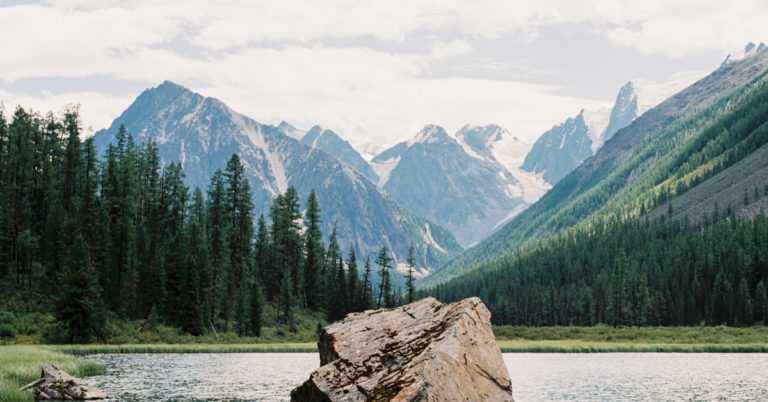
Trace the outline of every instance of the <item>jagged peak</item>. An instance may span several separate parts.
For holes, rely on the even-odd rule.
[[[451,138],[442,127],[433,124],[429,124],[423,128],[412,138],[406,142],[409,147],[416,143],[432,143],[436,142],[440,140],[450,139]]]
[[[760,42],[759,45],[756,45],[752,42],[750,42],[743,48],[735,51],[728,54],[725,59],[721,64],[720,67],[722,67],[732,62],[737,61],[757,53],[760,53],[768,48],[763,42]]]

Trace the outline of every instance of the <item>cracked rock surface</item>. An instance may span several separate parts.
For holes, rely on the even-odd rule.
[[[391,401],[401,402],[432,401],[480,401],[513,402],[511,381],[491,328],[490,313],[479,298],[470,298],[453,304],[443,304],[433,298],[427,298],[399,308],[354,313],[324,329],[318,343],[322,366],[312,373],[309,380],[291,392],[291,402],[368,402]]]
[[[105,393],[89,384],[82,379],[72,376],[50,363],[43,364],[43,367],[40,379],[22,388],[22,390],[27,389],[32,389],[35,400],[88,400],[104,399],[109,398]]]

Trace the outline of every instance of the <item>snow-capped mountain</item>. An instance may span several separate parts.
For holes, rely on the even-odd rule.
[[[410,139],[397,144],[374,157],[370,163],[379,176],[378,184],[403,205],[417,213],[439,223],[452,231],[462,245],[470,245],[480,240],[535,201],[551,187],[539,177],[518,169],[531,146],[519,140],[500,127],[493,125],[482,127],[466,126],[454,135],[450,135],[441,127],[429,124]]]
[[[369,165],[367,161],[346,141],[341,138],[334,132],[330,130],[325,130],[318,126],[313,126],[300,140],[310,145],[314,148],[320,149],[328,153],[345,162],[367,177],[375,183],[380,178]]]
[[[375,143],[364,143],[353,147],[360,153],[362,158],[369,162],[378,155],[386,149],[382,145]]]
[[[295,134],[299,132],[281,123],[281,128],[261,124],[232,110],[219,100],[202,96],[167,81],[158,87],[146,90],[135,101],[110,127],[95,134],[96,145],[102,152],[114,138],[120,124],[124,124],[139,142],[150,138],[156,141],[164,163],[175,161],[183,164],[188,186],[208,189],[211,175],[217,169],[224,169],[233,152],[239,154],[252,188],[256,214],[267,213],[272,199],[290,186],[296,187],[303,204],[312,189],[316,191],[323,218],[323,230],[328,236],[336,224],[341,245],[354,244],[360,258],[373,254],[385,245],[393,252],[396,262],[404,263],[410,244],[416,246],[420,267],[436,268],[462,250],[450,232],[402,207],[364,175],[328,153],[314,148],[285,134],[287,130]],[[329,132],[318,129],[320,139]]]
[[[277,128],[279,130],[290,137],[295,139],[300,140],[306,135],[306,131],[300,130],[291,125],[285,121],[282,121]]]
[[[755,45],[754,43],[750,42],[743,48],[729,54],[719,67],[722,67],[734,61],[736,61],[768,49],[768,46],[761,42],[759,45]]]
[[[586,159],[592,156],[621,129],[629,125],[637,118],[664,101],[709,74],[708,72],[678,72],[662,84],[642,79],[633,79],[622,87],[612,108],[602,108],[596,112],[582,110],[577,116],[555,126],[544,134],[535,142],[531,151],[525,158],[522,169],[529,172],[542,175],[545,180],[553,185],[562,179]]]

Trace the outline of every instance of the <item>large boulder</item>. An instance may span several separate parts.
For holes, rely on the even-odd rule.
[[[20,390],[31,389],[36,400],[89,400],[104,399],[108,398],[105,393],[89,384],[82,379],[72,376],[50,363],[43,364],[43,367],[40,379],[21,388]]]
[[[450,304],[443,304],[432,297],[397,308],[350,314],[343,320],[326,327],[321,334],[318,344],[322,366],[313,372],[309,380],[291,392],[291,402],[413,401],[480,401],[513,402],[511,381],[492,331],[489,311],[477,297]]]

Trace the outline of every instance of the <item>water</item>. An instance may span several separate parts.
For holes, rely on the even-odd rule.
[[[768,401],[768,354],[734,354],[614,353],[610,354],[505,354],[504,359],[511,375],[516,402],[571,401]],[[90,377],[87,381],[105,391],[113,402],[168,401],[289,401],[290,390],[304,381],[319,364],[317,353],[297,354],[128,354],[96,355],[91,357],[106,367],[106,375]]]

